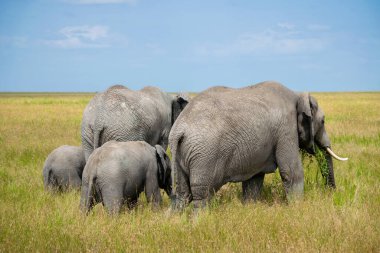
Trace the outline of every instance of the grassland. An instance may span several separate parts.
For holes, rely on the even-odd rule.
[[[325,189],[314,159],[304,158],[305,176],[305,201],[287,205],[278,173],[266,177],[262,200],[254,204],[242,205],[240,184],[232,184],[223,188],[212,201],[209,208],[201,213],[196,220],[191,217],[189,210],[182,214],[167,215],[169,201],[166,197],[161,211],[153,212],[143,198],[136,210],[124,213],[118,217],[109,217],[99,204],[87,218],[80,214],[78,209],[80,196],[78,192],[52,195],[43,190],[42,167],[46,156],[56,147],[65,144],[80,145],[80,126],[82,111],[93,95],[88,94],[0,94],[0,252],[11,252],[91,251],[100,252],[118,251],[179,252],[279,252],[380,252],[380,93],[314,93],[325,112],[327,128],[336,153],[350,158],[348,162],[334,162],[337,187],[335,191]]]

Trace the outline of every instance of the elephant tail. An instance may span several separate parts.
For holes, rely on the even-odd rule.
[[[95,176],[91,177],[90,177],[88,185],[87,192],[85,192],[85,204],[84,208],[87,215],[89,212],[96,203],[96,193],[97,195],[96,187],[96,183],[97,177]]]
[[[95,189],[96,181],[96,177],[91,177],[91,175],[87,184],[85,181],[83,181],[81,198],[80,203],[80,209],[86,214],[88,214],[91,210],[92,208],[95,204],[96,196],[95,197],[96,192]]]
[[[44,184],[45,189],[47,190],[54,187],[55,184],[56,186],[56,180],[53,173],[52,168],[49,166],[45,166],[43,170]]]
[[[176,193],[176,186],[177,172],[179,164],[177,160],[177,154],[184,137],[184,134],[182,133],[172,136],[168,137],[171,139],[169,141],[170,145],[170,149],[172,157],[171,163],[172,173],[171,178],[172,176],[173,192],[175,195]]]
[[[107,122],[105,117],[107,116],[106,113],[107,112],[105,102],[104,97],[102,96],[99,102],[100,103],[99,107],[96,108],[94,125],[93,132],[93,144],[94,150],[99,147],[101,146],[100,140],[104,129],[104,122]]]

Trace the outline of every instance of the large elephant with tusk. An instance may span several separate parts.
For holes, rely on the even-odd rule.
[[[174,208],[182,208],[192,200],[195,207],[201,207],[205,205],[210,197],[223,185],[228,182],[242,182],[244,200],[256,200],[262,188],[265,174],[274,172],[278,167],[288,199],[303,196],[304,184],[304,173],[299,151],[300,147],[311,154],[315,154],[315,145],[326,151],[325,155],[329,169],[327,183],[330,187],[335,187],[334,171],[331,156],[339,160],[347,160],[336,155],[331,149],[331,144],[325,129],[325,117],[315,98],[306,93],[295,93],[277,82],[265,82],[239,89],[223,87],[213,87],[201,93],[193,99],[191,104],[186,107],[173,126],[169,136],[169,143],[172,154],[172,167],[174,179],[176,183]]]

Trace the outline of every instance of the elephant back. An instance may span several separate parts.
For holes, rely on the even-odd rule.
[[[160,132],[163,125],[170,124],[170,108],[163,94],[159,89],[152,87],[144,89],[140,91],[134,91],[124,87],[109,88],[102,96],[102,101],[96,110],[95,125],[94,129],[102,133],[100,137],[100,145],[110,140],[125,141],[134,141],[143,140],[151,143],[153,139],[157,139],[156,135]]]

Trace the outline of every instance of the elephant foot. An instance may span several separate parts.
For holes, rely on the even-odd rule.
[[[301,183],[293,184],[289,189],[285,189],[286,191],[286,197],[289,204],[294,203],[296,203],[303,200],[304,194],[304,186],[303,182]]]
[[[189,200],[187,198],[183,199],[185,198],[174,197],[176,198],[172,198],[171,207],[172,212],[182,212],[187,205],[189,204]]]
[[[207,199],[204,199],[200,200],[193,200],[194,208],[195,211],[198,211],[200,209],[204,209],[206,207],[207,203]]]

